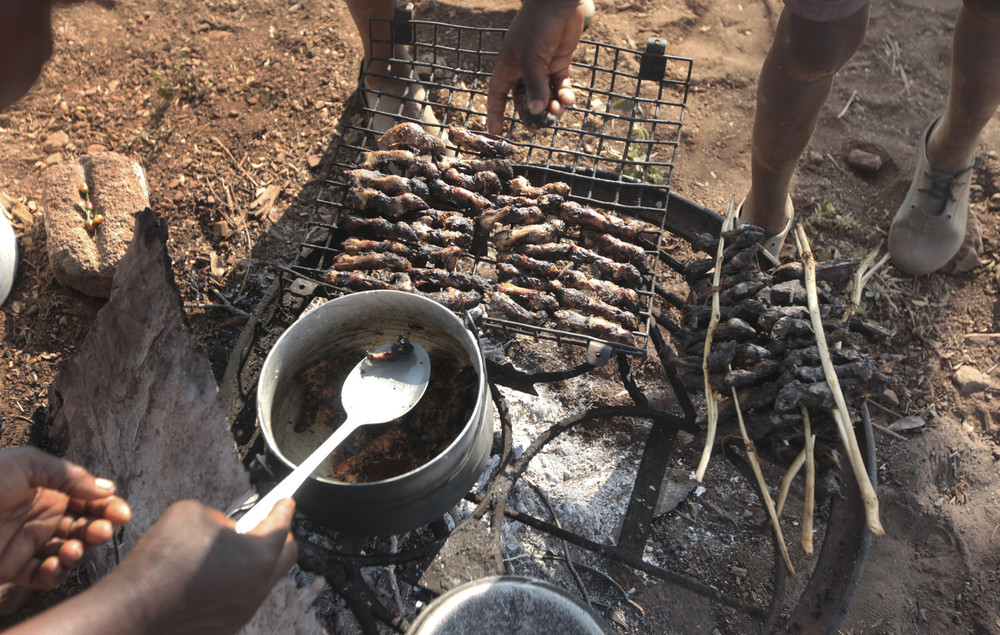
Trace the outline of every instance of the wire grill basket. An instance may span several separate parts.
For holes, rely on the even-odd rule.
[[[569,76],[577,99],[553,125],[532,131],[521,123],[509,102],[504,117],[504,136],[515,149],[510,160],[515,174],[526,177],[534,186],[563,181],[571,187],[569,199],[618,216],[630,216],[647,222],[647,228],[634,241],[647,253],[637,315],[640,326],[629,344],[489,315],[481,318],[484,327],[633,354],[645,354],[657,271],[664,229],[688,239],[700,231],[711,231],[714,221],[699,214],[698,206],[669,192],[690,82],[691,60],[665,54],[665,41],[652,37],[642,52],[590,41],[580,41]],[[387,127],[402,121],[418,122],[432,132],[454,126],[484,132],[488,88],[505,31],[415,20],[408,8],[401,4],[392,21],[371,21],[372,42],[392,44],[393,58],[373,58],[360,74],[359,87],[345,115],[343,132],[332,153],[327,173],[310,218],[310,225],[293,268],[296,275],[319,282],[338,254],[346,233],[338,227],[343,215],[359,213],[348,194],[350,187],[347,171],[356,167],[363,153],[377,149],[376,140]],[[493,253],[478,241],[462,256],[460,270],[492,277]],[[320,282],[315,293],[336,295],[350,290]],[[388,40],[377,38],[382,31],[390,33]]]

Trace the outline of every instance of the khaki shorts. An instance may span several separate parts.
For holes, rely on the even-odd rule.
[[[831,22],[843,19],[857,12],[870,3],[870,0],[784,0],[785,7],[797,16],[806,20],[818,22]]]

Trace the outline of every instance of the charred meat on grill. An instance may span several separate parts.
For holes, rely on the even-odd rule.
[[[560,205],[557,212],[560,218],[570,223],[589,228],[605,233],[628,239],[635,239],[641,232],[647,228],[646,224],[640,221],[627,220],[604,213],[572,201],[566,201]]]
[[[519,176],[510,180],[509,184],[510,190],[512,195],[536,198],[548,194],[554,194],[564,197],[569,195],[571,190],[568,184],[564,182],[554,182],[545,184],[540,187],[532,186],[530,182],[524,176]]]
[[[547,319],[547,315],[542,311],[533,312],[523,307],[506,294],[495,289],[486,294],[484,301],[487,310],[490,315],[507,319],[529,325],[542,325]]]
[[[506,206],[486,211],[475,218],[476,224],[481,232],[486,233],[490,232],[494,225],[500,224],[505,225],[520,225],[538,223],[544,220],[546,216],[542,209],[536,206],[519,207],[513,206]]]
[[[506,295],[528,309],[534,311],[544,311],[551,312],[556,310],[559,305],[556,297],[549,293],[535,289],[521,287],[508,282],[504,282],[497,285],[496,290]]]
[[[460,273],[437,268],[433,269],[416,269],[411,271],[411,277],[417,288],[424,290],[428,287],[437,289],[452,288],[465,291],[474,290],[481,292],[485,291],[492,283],[479,275]]]
[[[477,306],[482,302],[483,296],[478,290],[461,290],[453,288],[449,288],[439,291],[426,293],[426,296],[453,311],[459,312],[468,310]]]
[[[339,271],[383,270],[398,271],[408,271],[411,267],[410,262],[405,258],[396,254],[387,252],[366,252],[357,254],[341,254],[335,257],[333,263],[333,268]]]
[[[352,201],[361,209],[372,210],[383,216],[397,217],[406,213],[423,210],[429,207],[425,200],[416,194],[406,193],[395,196],[390,196],[378,190],[371,188],[363,188],[353,187],[349,192]]]
[[[374,170],[359,168],[346,172],[353,184],[360,188],[370,188],[378,190],[389,196],[396,196],[402,194],[414,194],[425,199],[429,196],[429,190],[426,184],[422,181],[403,176],[387,174]]]
[[[473,239],[472,235],[463,232],[444,229],[437,229],[421,221],[413,221],[412,228],[420,240],[439,246],[458,246],[466,250],[471,244]]]
[[[446,149],[444,142],[436,136],[428,132],[420,125],[413,122],[403,122],[387,130],[378,140],[379,147],[385,150],[404,149],[409,149],[420,155],[429,154],[435,157],[443,157]]]
[[[613,236],[589,229],[583,229],[580,234],[583,245],[591,248],[603,255],[618,261],[630,263],[640,269],[646,269],[646,251],[638,245],[625,241]]]
[[[565,223],[557,219],[545,223],[521,226],[506,230],[493,235],[492,239],[498,250],[508,251],[519,245],[530,243],[551,243],[559,238],[565,230]]]
[[[462,233],[473,234],[475,230],[474,221],[470,218],[458,212],[429,209],[420,213],[419,220],[436,229],[443,229],[462,232]]]
[[[451,127],[448,131],[449,140],[460,150],[472,152],[489,157],[508,158],[514,154],[514,148],[510,143],[502,139],[495,139],[458,127]]]
[[[567,307],[606,319],[615,323],[630,331],[638,331],[639,325],[635,317],[631,312],[590,297],[578,290],[559,285],[556,289],[556,294],[561,305]]]
[[[347,215],[341,219],[340,226],[350,233],[367,232],[380,238],[415,242],[419,239],[412,226],[404,222],[393,223],[383,218],[365,218],[352,215]]]
[[[438,200],[448,205],[453,206],[459,209],[469,209],[480,212],[490,207],[490,201],[481,195],[461,187],[450,185],[441,179],[437,179],[430,182],[429,187],[432,195]]]
[[[599,317],[587,316],[571,310],[559,310],[552,315],[561,329],[627,345],[634,345],[634,337],[631,332],[618,325]]]

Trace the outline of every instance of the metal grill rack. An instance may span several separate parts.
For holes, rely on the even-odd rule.
[[[555,124],[532,132],[520,122],[509,104],[504,117],[505,136],[516,149],[511,161],[515,174],[527,177],[535,187],[560,180],[571,185],[571,200],[650,223],[636,241],[646,252],[648,265],[640,292],[639,331],[633,332],[635,346],[489,315],[482,322],[484,327],[591,347],[597,356],[608,360],[613,352],[645,354],[664,229],[689,239],[699,232],[716,230],[720,222],[714,213],[670,192],[669,184],[680,136],[691,71],[691,60],[667,55],[664,40],[651,38],[644,53],[584,40],[580,44],[570,73],[578,104],[570,107]],[[331,156],[329,167],[310,219],[310,227],[293,268],[294,273],[317,284],[316,293],[336,295],[350,291],[321,282],[346,234],[337,228],[343,215],[357,211],[349,200],[346,171],[356,167],[361,153],[376,149],[376,139],[389,124],[403,121],[422,122],[428,130],[436,130],[428,121],[480,131],[485,130],[487,92],[504,31],[413,20],[410,10],[398,7],[396,17],[388,25],[396,58],[372,60],[360,76],[359,87],[345,116],[343,133]],[[473,246],[460,264],[460,270],[491,276],[492,259],[481,243]],[[373,70],[391,65],[392,73]],[[371,33],[376,44],[377,21]]]

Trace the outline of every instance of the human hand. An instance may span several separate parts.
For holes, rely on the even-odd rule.
[[[524,0],[521,8],[513,20],[501,46],[487,96],[487,129],[494,134],[502,133],[504,111],[507,95],[522,79],[525,85],[528,111],[537,116],[547,111],[558,118],[566,107],[572,105],[575,99],[569,80],[569,73],[572,57],[584,28],[588,0]]]
[[[267,517],[248,534],[236,534],[235,522],[220,512],[193,501],[182,501],[171,506],[140,540],[118,568],[105,578],[118,601],[138,607],[143,619],[142,632],[171,633],[234,633],[251,618],[279,578],[283,576],[297,559],[297,546],[290,530],[295,502],[288,498],[278,503]]]
[[[113,495],[116,487],[110,481],[96,478],[81,467],[32,447],[0,450],[0,578],[0,583],[12,582],[16,585],[33,588],[51,588],[61,585],[71,569],[79,565],[84,556],[84,547],[102,544],[111,538],[114,526],[128,523],[132,513],[125,501]]]

